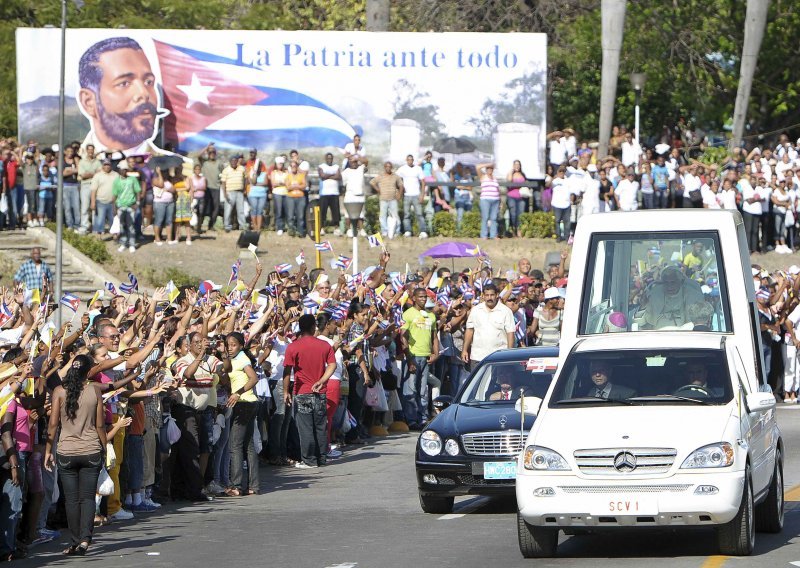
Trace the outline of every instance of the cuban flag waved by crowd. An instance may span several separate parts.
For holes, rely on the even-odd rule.
[[[164,98],[172,114],[166,118],[167,136],[178,140],[182,148],[189,151],[202,149],[210,142],[215,142],[218,146],[236,148],[248,147],[269,148],[344,146],[358,132],[342,116],[322,102],[299,91],[277,87],[274,73],[263,71],[249,70],[243,75],[244,66],[230,53],[222,55],[154,40],[163,82]],[[244,75],[247,79],[247,83],[240,80]]]

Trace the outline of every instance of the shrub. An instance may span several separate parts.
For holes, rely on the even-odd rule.
[[[456,220],[453,214],[448,211],[440,211],[435,213],[433,219],[432,236],[453,237],[456,235]]]
[[[76,232],[64,230],[62,234],[64,241],[71,245],[80,252],[95,262],[101,264],[105,264],[112,260],[112,256],[108,251],[105,243],[97,237],[91,234],[81,235]],[[56,227],[55,223],[48,223],[47,226],[51,231],[56,232]]]
[[[171,279],[177,288],[186,287],[191,287],[195,288],[199,285],[200,279],[177,268],[173,267],[168,267],[161,272],[160,281],[160,286],[165,286]]]
[[[531,213],[523,213],[520,217],[520,230],[523,237],[532,238],[553,238],[555,235],[555,219],[552,213],[539,211]]]
[[[380,211],[379,198],[376,196],[371,196],[366,198],[365,205],[365,209],[364,230],[370,235],[380,232],[380,224],[379,215]]]
[[[462,227],[457,232],[457,236],[465,238],[479,238],[480,236],[481,221],[480,214],[478,211],[465,212],[462,218]]]

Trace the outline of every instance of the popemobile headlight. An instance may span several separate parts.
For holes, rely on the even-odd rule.
[[[570,468],[565,459],[558,453],[548,448],[533,446],[526,446],[523,457],[523,464],[525,469],[543,471],[569,471]]]
[[[432,456],[440,454],[442,449],[442,443],[441,438],[435,431],[427,430],[420,435],[420,445],[422,449],[427,455]]]
[[[734,462],[734,450],[732,445],[726,442],[719,442],[719,443],[708,445],[700,448],[694,451],[686,458],[681,466],[681,469],[720,468],[731,466]]]
[[[460,450],[458,443],[455,439],[447,439],[445,443],[445,452],[451,456],[455,456],[459,454]]]

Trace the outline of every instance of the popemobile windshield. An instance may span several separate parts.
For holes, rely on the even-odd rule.
[[[560,344],[562,360],[580,338],[609,332],[634,334],[647,331],[725,334],[736,346],[748,371],[747,375],[757,379],[754,390],[765,382],[756,303],[748,249],[743,231],[739,229],[743,222],[738,211],[681,209],[674,211],[643,211],[624,215],[624,222],[613,222],[613,232],[605,216],[591,215],[582,218],[574,242]]]

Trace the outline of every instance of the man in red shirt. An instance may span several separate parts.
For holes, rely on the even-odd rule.
[[[293,402],[289,384],[292,373],[294,373],[294,410],[300,441],[302,460],[295,465],[302,470],[325,465],[327,448],[326,383],[336,369],[335,357],[331,345],[315,337],[315,319],[313,315],[305,314],[299,318],[299,337],[287,347],[284,357],[284,402],[288,405]]]

